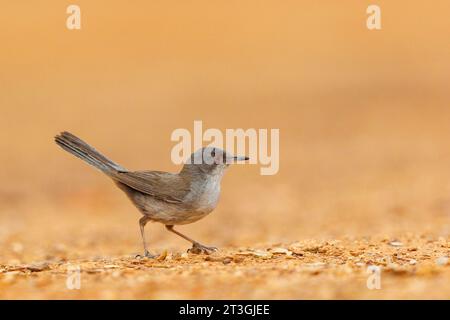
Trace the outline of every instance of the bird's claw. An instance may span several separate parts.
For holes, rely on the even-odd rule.
[[[215,247],[208,247],[203,245],[199,243],[194,243],[192,247],[193,248],[188,249],[188,253],[197,254],[206,254],[208,255],[219,250]]]
[[[154,255],[147,251],[145,251],[144,256],[143,256],[139,254],[135,256],[136,259],[140,259],[145,258],[154,259],[158,256],[156,255]]]

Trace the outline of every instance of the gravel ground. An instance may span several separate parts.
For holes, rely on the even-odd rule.
[[[59,255],[49,259],[26,264],[0,264],[0,297],[10,299],[20,297],[28,299],[40,298],[137,299],[297,299],[405,298],[410,299],[419,298],[450,299],[448,284],[450,280],[450,240],[442,238],[436,239],[424,235],[419,237],[410,236],[399,239],[377,238],[347,239],[320,242],[314,240],[263,246],[255,248],[223,248],[220,252],[209,255],[196,255],[163,251],[157,259],[137,258],[127,256],[89,259],[65,259],[61,248]],[[15,243],[15,250],[20,251],[20,246]],[[379,267],[379,272],[373,266]]]

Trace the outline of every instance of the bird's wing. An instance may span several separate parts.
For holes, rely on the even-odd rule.
[[[190,191],[188,182],[179,175],[165,172],[155,171],[136,171],[132,172],[115,172],[112,178],[138,191],[163,201],[171,203],[180,203],[186,194]]]

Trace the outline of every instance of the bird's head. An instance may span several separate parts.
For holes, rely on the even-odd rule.
[[[191,155],[184,165],[183,170],[187,170],[197,172],[199,172],[210,175],[221,175],[228,166],[238,161],[242,161],[249,160],[249,158],[245,156],[235,156],[227,153],[226,151],[216,147],[204,147],[191,154]]]

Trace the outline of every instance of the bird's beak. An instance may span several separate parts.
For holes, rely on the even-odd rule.
[[[249,157],[245,156],[234,156],[233,159],[235,161],[244,161],[249,160]]]
[[[226,159],[226,164],[230,165],[231,164],[236,163],[238,161],[242,161],[249,160],[249,158],[245,156],[227,156]]]

